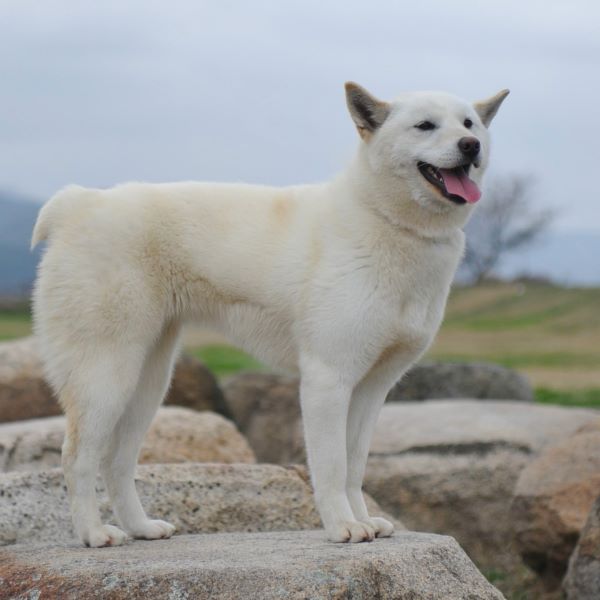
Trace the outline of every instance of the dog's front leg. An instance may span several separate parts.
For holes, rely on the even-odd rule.
[[[317,506],[329,540],[336,542],[352,542],[371,541],[375,535],[374,529],[367,523],[356,521],[346,493],[347,473],[346,431],[348,412],[353,388],[337,371],[317,360],[303,360],[301,386],[301,403],[308,460]]]
[[[347,429],[348,462],[347,491],[350,504],[356,518],[371,525],[374,529],[377,537],[390,537],[394,530],[394,525],[384,518],[369,516],[362,492],[362,486],[372,437],[380,411],[393,380],[389,381],[382,377],[372,376],[364,379],[358,387],[354,390],[348,416]]]

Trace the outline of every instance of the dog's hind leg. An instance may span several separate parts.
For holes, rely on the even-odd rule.
[[[172,374],[180,328],[177,322],[166,327],[161,337],[146,359],[139,382],[132,399],[123,413],[114,430],[111,442],[101,464],[101,471],[118,521],[128,534],[136,538],[153,539],[171,537],[176,527],[162,520],[152,520],[147,517],[138,497],[134,480],[135,469],[140,448],[145,434],[167,390]]]
[[[59,396],[67,416],[67,425],[62,457],[63,470],[70,498],[72,518],[77,533],[82,542],[91,547],[122,544],[127,535],[119,528],[102,524],[97,504],[95,487],[100,458],[110,441],[113,430],[131,398],[137,385],[144,355],[144,349],[128,347],[126,352],[120,353],[109,347],[101,349],[96,348],[93,357],[80,362],[77,372],[72,374]]]

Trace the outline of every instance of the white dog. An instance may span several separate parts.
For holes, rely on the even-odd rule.
[[[388,390],[427,349],[440,325],[451,282],[464,248],[463,226],[480,195],[479,186],[488,161],[489,141],[487,128],[508,91],[472,105],[444,93],[407,93],[390,103],[379,101],[355,83],[346,84],[347,105],[362,140],[355,158],[347,170],[329,183],[282,188],[220,183],[125,184],[106,191],[69,186],[43,206],[33,233],[33,245],[48,238],[34,294],[35,327],[49,379],[68,417],[62,460],[75,528],[82,541],[89,546],[118,545],[129,536],[148,539],[171,537],[174,526],[146,516],[134,487],[134,471],[142,439],[169,385],[182,323],[194,319],[216,327],[264,362],[300,371],[302,408],[309,465],[319,512],[329,540],[359,542],[392,535],[392,524],[367,512],[361,489],[372,432]],[[121,529],[101,522],[95,495],[95,480],[100,468]]]

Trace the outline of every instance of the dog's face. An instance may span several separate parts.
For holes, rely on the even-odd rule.
[[[373,171],[397,178],[407,185],[412,199],[422,206],[437,212],[476,203],[481,195],[480,186],[489,156],[489,137],[487,128],[509,90],[504,90],[489,99],[472,104],[448,94],[432,92],[405,93],[390,103],[378,100],[357,84],[347,83],[346,90],[348,108],[364,143],[367,159]]]

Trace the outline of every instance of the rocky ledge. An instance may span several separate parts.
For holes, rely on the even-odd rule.
[[[437,535],[405,532],[367,544],[334,544],[326,542],[322,531],[244,533],[184,535],[165,540],[147,542],[138,541],[116,548],[87,549],[70,544],[20,545],[0,550],[0,597],[55,598],[69,599],[82,598],[215,598],[224,599],[251,598],[272,599],[337,598],[434,600],[439,599],[503,599],[502,595],[482,576],[453,538]]]

